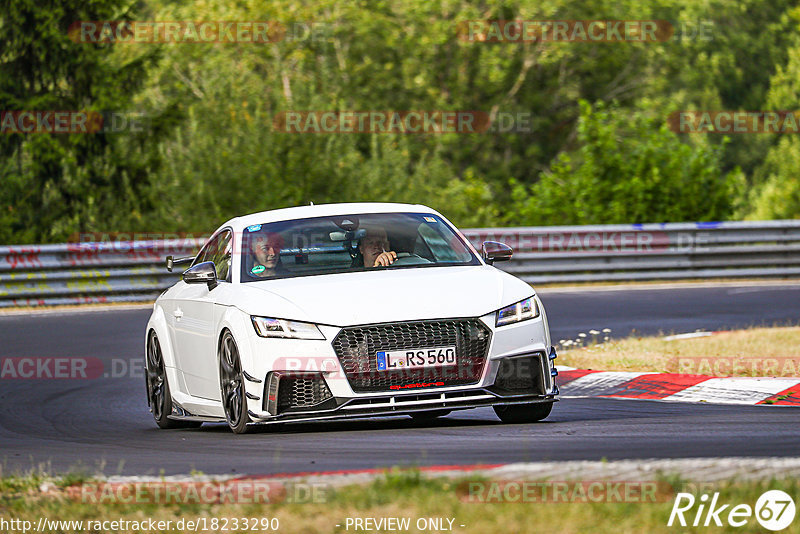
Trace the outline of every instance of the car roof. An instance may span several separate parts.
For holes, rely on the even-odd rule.
[[[242,216],[231,219],[220,227],[232,227],[235,231],[239,231],[247,226],[287,220],[300,219],[325,216],[365,214],[370,213],[419,212],[438,214],[434,209],[418,204],[363,202],[356,203],[335,203],[284,208],[260,212]]]

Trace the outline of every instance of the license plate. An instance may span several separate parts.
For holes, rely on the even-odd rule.
[[[448,366],[457,364],[456,359],[455,347],[438,347],[436,348],[428,348],[412,349],[393,351],[380,351],[376,353],[378,371],[387,371],[403,369],[430,368],[434,368]]]

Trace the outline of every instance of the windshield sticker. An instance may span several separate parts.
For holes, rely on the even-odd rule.
[[[262,225],[260,224],[256,224],[254,225],[249,226],[245,229],[249,232],[255,232],[259,231],[262,227]]]
[[[262,265],[256,265],[251,269],[251,273],[255,274],[259,274],[265,271],[266,267]]]
[[[424,220],[428,222],[433,223],[437,222],[435,218],[426,216],[425,215]]]

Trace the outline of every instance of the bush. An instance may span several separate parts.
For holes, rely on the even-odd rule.
[[[559,155],[535,185],[528,187],[516,181],[511,181],[513,204],[511,215],[506,222],[514,225],[594,224],[720,220],[728,218],[733,212],[743,179],[738,169],[726,174],[722,174],[720,162],[723,148],[700,143],[694,144],[685,143],[663,123],[658,122],[639,111],[626,111],[581,101],[581,114],[577,131],[577,149]]]

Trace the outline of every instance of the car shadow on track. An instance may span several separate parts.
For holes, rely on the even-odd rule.
[[[247,434],[280,435],[326,434],[334,432],[401,431],[420,429],[459,429],[501,427],[517,427],[548,428],[552,431],[579,423],[619,420],[631,420],[664,417],[668,418],[690,414],[697,416],[706,413],[725,412],[728,408],[724,406],[704,405],[637,400],[601,398],[567,398],[560,401],[546,420],[535,423],[515,424],[503,424],[494,414],[490,408],[456,411],[447,416],[425,421],[415,420],[405,415],[398,415],[361,419],[253,425]],[[231,432],[225,423],[206,423],[199,429],[183,431],[210,434],[227,434]]]
[[[407,430],[433,428],[487,427],[503,424],[498,420],[491,418],[469,418],[459,414],[452,415],[428,421],[419,421],[403,415],[378,418],[370,418],[339,421],[328,421],[293,423],[285,423],[262,425],[255,425],[249,430],[248,434],[295,434],[372,431],[379,430]],[[199,431],[204,432],[212,432],[229,433],[230,431],[226,424],[204,424]]]

